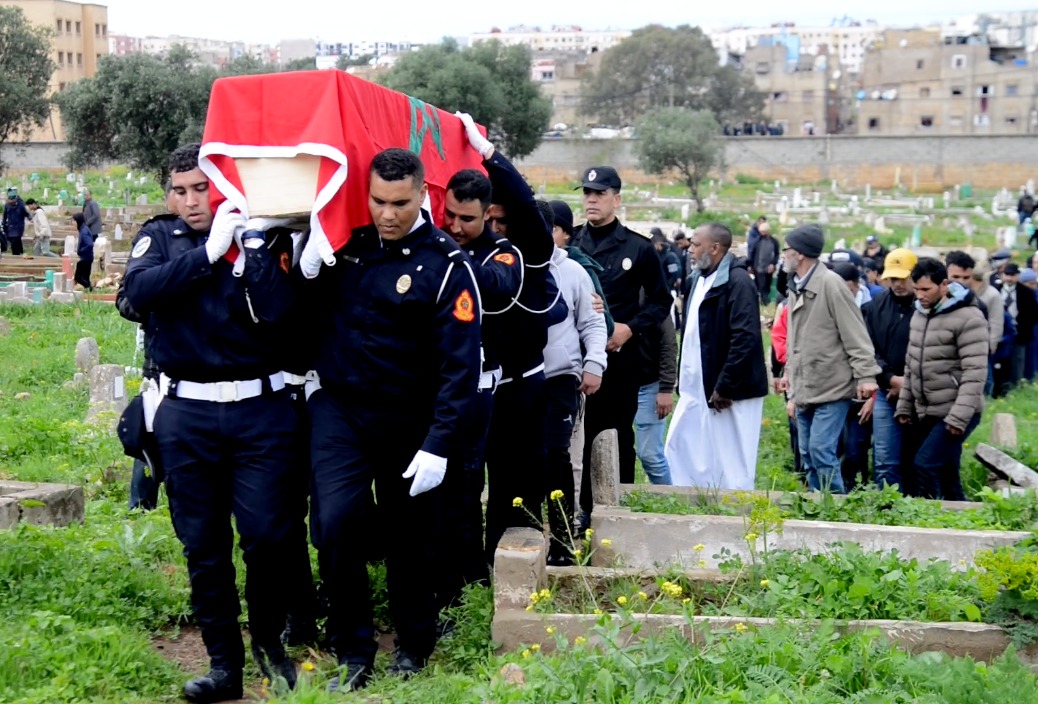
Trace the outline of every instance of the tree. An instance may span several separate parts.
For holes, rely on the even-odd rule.
[[[65,159],[72,169],[113,159],[124,162],[136,169],[152,173],[162,182],[168,177],[168,154],[180,144],[200,140],[212,85],[217,75],[213,69],[206,67],[193,68],[190,52],[172,51],[165,59],[146,55],[112,56],[102,57],[96,77],[74,83],[58,100],[70,149]]]
[[[374,54],[364,54],[355,58],[351,58],[350,56],[344,54],[340,55],[336,63],[336,68],[340,70],[345,70],[350,67],[367,66],[376,58]]]
[[[697,205],[697,212],[703,212],[704,206],[699,190],[700,184],[712,168],[723,164],[724,141],[721,136],[721,128],[711,112],[707,110],[692,111],[683,108],[667,107],[648,112],[637,124],[638,139],[635,146],[642,168],[648,173],[663,175],[671,170],[677,171],[682,177]]]
[[[287,62],[282,68],[283,71],[294,71],[317,70],[316,61],[316,57],[303,57]]]
[[[733,119],[753,119],[760,111],[764,98],[732,67],[720,67],[718,54],[701,28],[685,25],[674,28],[651,25],[634,31],[630,37],[604,53],[599,69],[585,80],[583,110],[588,115],[598,115],[603,123],[619,126],[632,124],[645,112],[665,107],[682,107],[694,110],[709,108],[720,122],[726,115],[738,113]],[[754,114],[747,115],[738,112],[745,109]]]
[[[741,124],[746,121],[755,122],[762,116],[764,105],[764,94],[758,90],[752,78],[730,64],[720,68],[713,80],[711,89],[707,95],[707,106],[720,124]]]
[[[50,115],[51,102],[47,92],[49,81],[56,67],[50,59],[50,29],[31,25],[20,8],[0,6],[0,75],[4,76],[0,82],[0,144],[6,143],[16,135],[44,125]]]
[[[418,51],[403,55],[381,81],[388,87],[415,97],[450,112],[466,111],[479,123],[487,126],[489,139],[505,154],[512,158],[528,155],[535,149],[550,121],[551,105],[530,77],[530,53],[525,47],[504,47],[495,41],[462,51],[454,40],[446,39],[443,43],[424,47]]]

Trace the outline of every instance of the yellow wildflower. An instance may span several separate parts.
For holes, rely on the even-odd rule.
[[[531,654],[531,653],[530,649],[524,649],[521,654],[522,659],[523,658],[529,658]]]
[[[661,590],[667,595],[675,598],[681,596],[683,592],[682,588],[678,585],[672,582],[667,581],[661,586]]]
[[[683,597],[682,603],[686,605],[690,603],[691,602],[691,598],[689,597],[685,597],[684,599]]]
[[[523,505],[523,501],[522,497],[514,497],[512,503],[513,507],[518,508],[522,507]]]
[[[544,600],[550,599],[552,595],[549,589],[544,588],[539,593],[540,598]]]
[[[768,588],[770,585],[770,581],[767,579],[762,579],[760,582],[760,586],[763,588]]]
[[[309,661],[305,661],[307,662],[302,663],[301,667],[304,671],[309,672],[314,671],[315,667],[313,663]]]
[[[694,546],[693,549],[696,553],[701,552],[705,549],[705,545],[701,543]]]
[[[612,541],[609,539],[603,539],[601,542],[601,546],[605,548],[610,548],[612,545]]]
[[[627,604],[628,600],[626,596],[621,595],[617,599],[617,603],[621,606],[623,606]]]
[[[536,644],[531,645],[530,649],[531,651],[535,652],[539,651],[541,647],[540,644],[534,643]]]
[[[550,499],[554,501],[561,501],[564,497],[564,493],[561,489],[557,489],[552,491],[550,495]]]
[[[549,626],[545,628],[547,635],[552,635],[556,632],[555,631],[554,627],[550,626]]]
[[[574,644],[578,646],[583,645],[586,641],[586,639],[582,636],[577,636],[574,640]]]
[[[754,532],[750,532],[745,535],[745,539],[750,542],[753,542],[757,540],[759,536],[755,533]]]
[[[270,682],[269,678],[265,677],[264,677],[261,682],[263,686],[269,686]]]
[[[705,568],[707,565],[707,561],[702,559],[701,558],[698,562],[698,567],[701,568]]]
[[[595,608],[593,612],[595,616],[599,616],[603,614],[603,611],[599,608]]]
[[[739,622],[741,623],[736,623],[734,627],[737,632],[744,632],[747,630],[747,626],[743,623]]]
[[[534,609],[534,608],[533,604],[531,604],[527,606],[525,610],[528,612],[532,612]]]
[[[573,553],[575,558],[579,559],[582,557],[583,553],[582,549],[575,549]]]
[[[585,539],[590,540],[594,534],[594,530],[590,528],[587,528],[585,532]]]
[[[643,601],[648,599],[648,597],[647,593],[643,591],[639,591],[638,593],[638,597],[643,600]]]

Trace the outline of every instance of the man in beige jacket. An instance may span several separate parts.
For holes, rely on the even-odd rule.
[[[904,480],[909,495],[960,501],[965,500],[959,469],[963,443],[979,422],[983,408],[989,344],[988,328],[973,293],[957,282],[950,281],[945,265],[936,259],[923,258],[912,269],[911,277],[915,285],[916,311],[912,319],[905,369],[905,382],[897,405],[896,418],[906,429]]]
[[[784,270],[790,275],[790,288],[786,380],[790,400],[789,411],[796,419],[803,465],[810,489],[844,493],[837,447],[853,398],[867,399],[879,389],[875,379],[881,370],[875,360],[874,350],[860,311],[842,278],[818,262],[826,239],[820,227],[812,223],[795,228],[787,237],[782,254]]]

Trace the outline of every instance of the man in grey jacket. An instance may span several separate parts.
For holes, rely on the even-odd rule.
[[[83,215],[85,219],[85,223],[95,239],[101,234],[102,228],[102,219],[99,205],[92,197],[92,192],[88,189],[84,189],[83,193],[84,197]]]
[[[962,445],[979,422],[984,403],[983,387],[986,379],[989,336],[984,317],[971,292],[956,282],[949,281],[946,266],[936,259],[924,258],[912,270],[911,277],[915,285],[916,311],[912,319],[905,369],[905,382],[897,406],[897,419],[907,430],[905,478],[909,495],[965,501],[959,470]]]
[[[583,267],[569,258],[565,249],[564,234],[555,227],[555,246],[550,271],[560,292],[559,300],[553,310],[561,319],[548,328],[548,341],[544,351],[547,405],[545,432],[549,502],[549,525],[552,530],[547,564],[563,566],[573,562],[567,522],[573,518],[575,485],[570,450],[575,420],[578,414],[581,393],[590,395],[598,390],[607,363],[606,346],[607,338],[605,316],[593,309],[594,284]],[[563,492],[559,499],[556,491]]]
[[[837,445],[853,398],[868,399],[879,389],[875,378],[881,371],[874,358],[874,349],[861,313],[843,279],[818,261],[824,246],[824,233],[818,225],[806,224],[796,228],[788,235],[783,252],[783,267],[790,276],[789,294],[788,359],[784,384],[789,393],[788,413],[796,418],[803,466],[811,489],[844,493]]]

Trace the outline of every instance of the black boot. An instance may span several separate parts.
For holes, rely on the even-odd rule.
[[[293,690],[296,684],[297,676],[295,665],[286,655],[284,648],[280,642],[274,643],[267,646],[262,646],[253,640],[251,646],[252,654],[264,676],[270,680],[273,688],[277,689],[279,679],[283,679],[287,686],[288,690]]]
[[[243,694],[242,674],[241,670],[232,671],[219,669],[213,669],[205,676],[193,679],[185,684],[183,690],[184,697],[189,701],[198,704],[209,704],[217,702],[237,700],[242,698]]]
[[[409,679],[420,672],[426,666],[427,658],[421,658],[402,650],[396,650],[394,663],[388,667],[387,673],[391,675],[399,676],[405,679]]]
[[[330,681],[327,688],[329,693],[341,692],[345,693],[359,690],[367,686],[372,676],[372,667],[362,663],[340,662],[340,671]]]
[[[296,647],[305,645],[316,646],[319,635],[318,629],[313,619],[306,619],[289,616],[286,627],[281,636],[282,643],[287,647]]]

